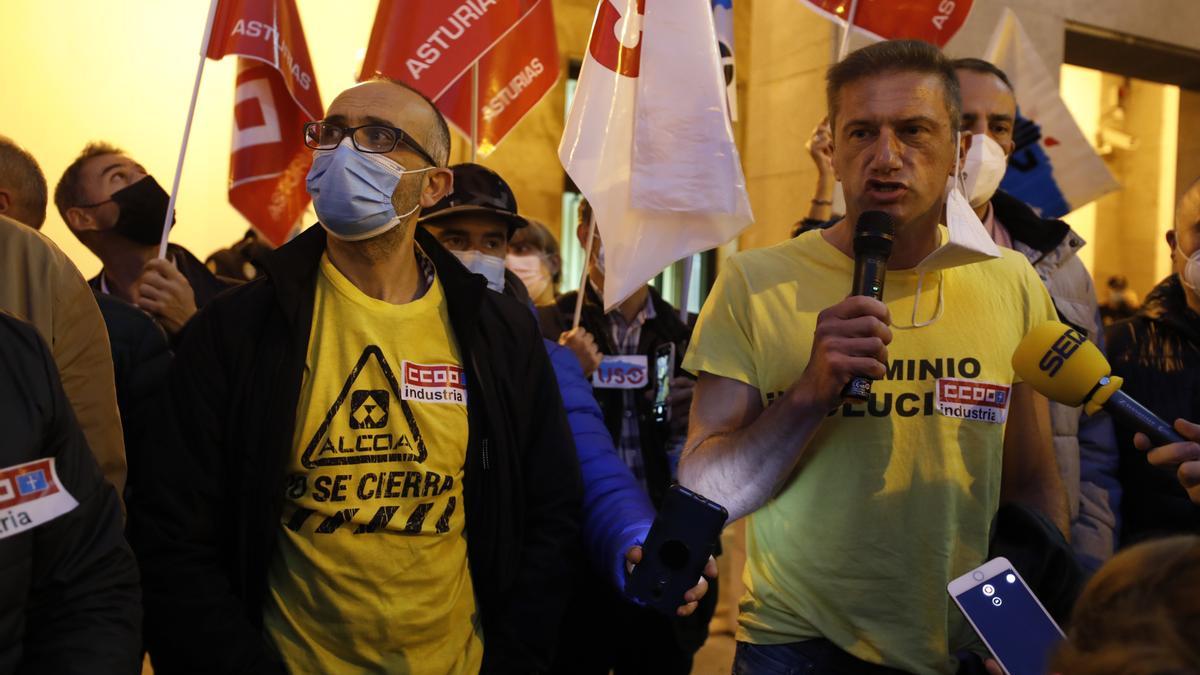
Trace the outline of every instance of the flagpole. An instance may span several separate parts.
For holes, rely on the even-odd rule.
[[[846,22],[843,28],[839,47],[838,60],[839,62],[845,58],[848,52],[850,37],[850,31],[856,15],[859,0],[852,0]]]
[[[478,147],[478,127],[479,105],[478,97],[479,93],[479,69],[478,60],[476,60],[471,69],[471,122],[470,126],[471,146],[471,162],[475,163],[477,159]]]
[[[159,248],[158,258],[165,259],[167,250],[169,232],[171,228],[183,165],[198,97],[198,93],[205,64],[218,0],[211,0],[210,8],[203,35],[200,52],[200,56],[187,115],[182,141],[167,209],[163,225]]]
[[[587,243],[584,250],[583,270],[581,276],[575,307],[572,328],[577,329],[580,325],[582,306],[588,280],[588,274],[591,257],[591,253],[596,227],[595,214],[593,210],[589,222],[589,226],[587,239]]]
[[[680,302],[679,311],[681,321],[686,325],[688,321],[688,305],[693,269],[694,256],[688,256],[684,261],[684,265],[682,277],[682,287],[680,295]]]

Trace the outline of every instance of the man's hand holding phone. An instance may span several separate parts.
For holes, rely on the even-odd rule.
[[[683,597],[684,603],[677,608],[676,613],[679,617],[689,616],[697,610],[699,601],[707,594],[709,587],[708,579],[716,579],[718,575],[718,568],[714,557],[710,556],[702,574],[696,585],[687,591]],[[626,555],[626,574],[631,574],[638,563],[642,562],[643,548],[639,545],[635,545],[629,549]]]

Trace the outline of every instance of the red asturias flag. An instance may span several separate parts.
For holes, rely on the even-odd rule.
[[[286,241],[309,202],[304,182],[312,161],[311,151],[303,144],[303,124],[325,116],[295,0],[218,0],[206,56],[216,60],[231,54],[239,56],[235,99],[229,195],[230,201],[268,241],[278,246]]]
[[[402,81],[436,101],[485,53],[491,49],[537,5],[540,0],[380,0],[372,32],[359,78],[365,81],[377,72]]]
[[[942,48],[962,26],[970,12],[974,0],[858,0],[853,26],[856,30],[882,40],[897,39],[913,39],[922,40]],[[843,25],[851,8],[852,0],[801,0],[823,15]]]
[[[555,86],[560,70],[552,4],[550,0],[540,0],[534,10],[479,60],[477,145],[480,156],[487,156],[517,124]],[[467,71],[435,103],[452,124],[468,137],[471,126],[471,73]]]

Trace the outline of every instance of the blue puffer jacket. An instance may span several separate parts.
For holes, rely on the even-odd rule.
[[[643,543],[655,517],[655,510],[647,494],[618,455],[590,386],[572,350],[548,340],[544,340],[557,380],[577,450],[584,488],[582,535],[589,559],[600,568],[601,573],[609,576],[617,589],[623,591],[625,580],[625,554],[631,546]]]

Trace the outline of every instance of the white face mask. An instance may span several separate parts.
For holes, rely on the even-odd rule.
[[[522,281],[529,293],[531,298],[535,300],[543,295],[551,283],[551,274],[543,255],[536,253],[525,255],[509,254],[505,260],[506,267],[514,273]]]
[[[948,234],[947,240],[923,259],[915,268],[918,274],[918,283],[913,306],[912,324],[908,326],[892,326],[901,329],[919,328],[930,325],[942,316],[944,308],[944,279],[938,278],[938,299],[934,315],[928,320],[918,321],[919,301],[925,275],[951,268],[972,264],[1001,256],[1000,250],[986,230],[964,195],[959,181],[949,178],[946,185],[945,217]],[[960,165],[956,159],[954,176],[960,175]]]
[[[998,188],[1005,174],[1007,167],[1007,159],[1001,146],[987,135],[974,135],[963,165],[962,172],[964,191],[972,208],[979,208],[990,200]]]
[[[505,269],[505,259],[497,257],[486,255],[476,250],[451,251],[469,271],[482,276],[486,279],[488,288],[501,294],[505,287],[504,273]]]
[[[1200,293],[1200,248],[1188,257],[1183,271],[1179,275],[1182,284],[1194,293]],[[1177,243],[1176,250],[1180,256],[1184,256]]]

